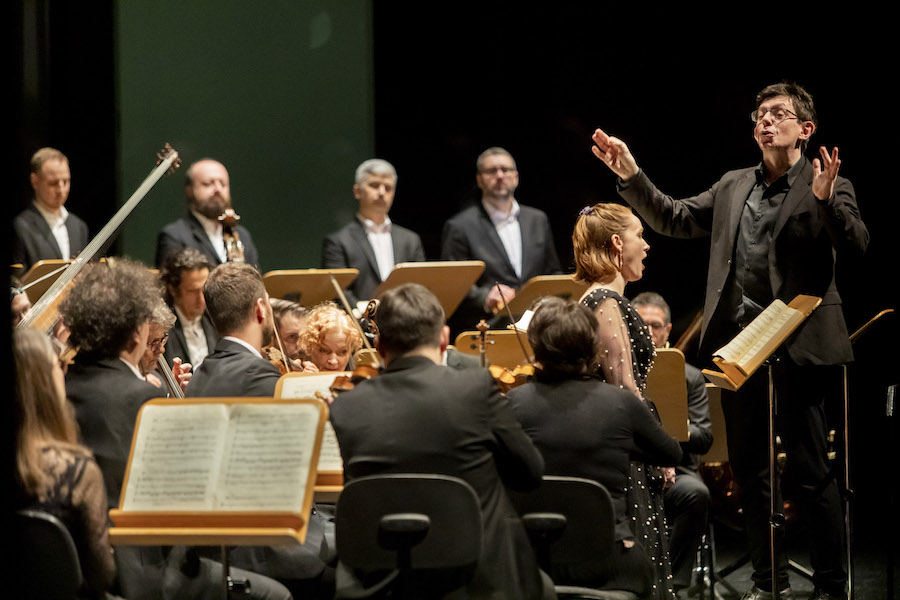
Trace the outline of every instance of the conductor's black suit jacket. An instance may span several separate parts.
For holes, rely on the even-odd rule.
[[[543,470],[543,458],[516,420],[506,398],[501,395],[488,370],[470,369],[461,371],[434,364],[428,357],[406,356],[395,360],[379,375],[338,396],[330,407],[330,415],[343,457],[345,480],[379,473],[435,473],[459,477],[471,485],[480,499],[484,530],[483,552],[469,589],[471,597],[526,598],[540,597],[541,583],[534,557],[523,527],[506,493],[504,485],[520,491],[538,486]]]
[[[167,257],[187,247],[194,248],[206,255],[212,268],[222,263],[216,251],[201,224],[194,215],[189,213],[185,216],[164,226],[158,235],[155,261],[157,267],[162,267]],[[259,256],[258,251],[248,230],[239,224],[234,228],[244,247],[244,261],[259,268]]]
[[[788,303],[800,294],[822,297],[822,303],[785,343],[785,350],[795,364],[830,365],[851,361],[853,356],[834,275],[836,252],[860,255],[867,249],[869,235],[859,213],[852,184],[845,178],[838,176],[833,196],[822,203],[812,193],[813,166],[805,157],[800,175],[795,179],[779,209],[768,254],[768,273],[774,297]],[[749,194],[756,182],[755,167],[728,172],[705,193],[678,201],[657,189],[643,171],[626,181],[619,181],[619,193],[653,229],[665,235],[688,238],[710,236],[710,254],[701,333],[701,353],[707,356],[732,339],[740,330],[729,318],[734,307],[724,306],[726,285],[733,274],[733,255],[742,211]]]
[[[13,223],[14,236],[12,264],[21,263],[26,270],[40,260],[55,259],[62,259],[61,251],[55,238],[48,224],[36,207],[32,204],[16,216]],[[85,248],[89,241],[88,234],[88,228],[85,222],[70,212],[65,223],[68,232],[70,247],[70,255],[74,257]]]
[[[340,268],[357,268],[359,273],[346,290],[347,299],[353,306],[357,302],[370,300],[374,291],[382,282],[374,251],[368,239],[364,226],[359,219],[355,219],[337,231],[332,233],[323,240],[322,253],[322,267],[327,269]],[[425,255],[420,236],[413,231],[391,223],[391,237],[395,264],[407,262],[425,262]]]

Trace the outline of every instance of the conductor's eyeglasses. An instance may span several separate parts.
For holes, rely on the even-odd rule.
[[[785,120],[793,118],[799,120],[799,117],[791,111],[783,107],[777,106],[766,110],[759,109],[751,112],[750,117],[753,123],[756,123],[764,118],[769,113],[774,123],[780,123]]]

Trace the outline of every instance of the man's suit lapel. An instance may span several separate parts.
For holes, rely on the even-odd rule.
[[[751,170],[735,183],[734,193],[729,196],[726,200],[731,203],[727,208],[726,214],[728,219],[727,229],[728,240],[724,247],[733,252],[737,232],[743,210],[750,193],[756,182],[755,170]]]
[[[813,174],[811,164],[807,161],[789,189],[781,206],[773,230],[773,239],[777,238],[783,227],[791,215],[795,213],[798,207],[811,192],[810,188]],[[806,160],[804,157],[799,160]],[[774,243],[772,247],[774,250]]]
[[[218,266],[222,262],[219,257],[219,255],[206,233],[201,224],[193,215],[189,213],[187,219],[191,233],[195,240],[205,249],[207,254],[214,260],[214,264]]]
[[[493,251],[485,256],[493,257],[500,268],[498,270],[504,271],[509,281],[517,281],[519,279],[510,261],[509,257],[496,229],[480,200],[477,205],[479,213],[478,226],[480,230],[480,234],[482,238],[488,240],[493,247]],[[524,257],[523,259],[523,274],[524,272]],[[523,242],[523,253],[524,251],[524,240]]]
[[[527,243],[526,240],[537,240],[541,238],[542,232],[538,230],[537,221],[531,218],[531,215],[525,211],[521,211],[519,215],[519,223],[521,232],[522,244],[522,272],[521,279],[523,283],[528,280],[530,276],[542,274],[544,267],[544,262],[545,258],[541,248],[537,245]]]
[[[354,219],[354,226],[350,228],[350,235],[356,244],[361,248],[374,275],[377,281],[381,281],[380,273],[374,251],[369,241],[362,223],[358,219]],[[396,244],[392,235],[392,244]],[[396,257],[396,246],[394,249]]]
[[[35,230],[54,252],[54,256],[47,258],[62,259],[62,254],[58,244],[48,224],[36,207],[33,204],[29,207],[28,218]]]

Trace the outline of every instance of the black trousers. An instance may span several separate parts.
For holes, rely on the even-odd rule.
[[[825,397],[839,390],[839,366],[799,366],[784,358],[773,367],[776,411],[776,433],[780,436],[787,459],[785,473],[796,484],[799,513],[808,523],[810,556],[816,586],[833,595],[843,595],[847,577],[843,564],[844,524],[839,490],[827,453],[827,436],[825,412]],[[738,486],[745,520],[755,585],[764,590],[771,590],[772,572],[770,554],[770,515],[768,379],[768,367],[763,366],[735,393],[723,393],[723,411],[725,416],[729,458]],[[787,560],[784,554],[784,528],[778,528],[774,543],[778,586],[780,590],[789,585]],[[783,500],[780,493],[776,497],[776,510],[783,513]]]

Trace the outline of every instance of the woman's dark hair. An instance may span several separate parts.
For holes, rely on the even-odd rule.
[[[590,375],[595,369],[599,345],[596,317],[590,309],[580,303],[566,300],[556,297],[549,297],[540,301],[528,326],[528,339],[534,353],[534,357],[541,367],[537,372],[538,377],[573,378]]]

